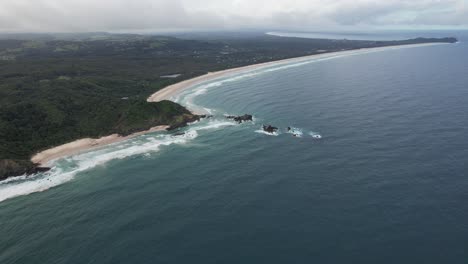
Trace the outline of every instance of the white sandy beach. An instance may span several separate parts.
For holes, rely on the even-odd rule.
[[[123,137],[117,134],[115,134],[97,139],[87,138],[81,139],[62,145],[52,148],[46,150],[38,153],[32,157],[31,161],[42,166],[46,166],[50,165],[50,162],[57,159],[74,155],[97,148],[129,139],[148,133],[160,131],[164,131],[168,126],[157,126],[145,131],[140,132],[132,134],[128,136]]]
[[[164,100],[169,100],[185,90],[199,84],[221,78],[236,74],[255,70],[271,66],[292,63],[304,62],[311,59],[317,59],[349,54],[359,54],[372,51],[378,51],[401,48],[418,47],[442,44],[440,43],[427,43],[425,44],[417,44],[394,46],[342,51],[317,54],[306,56],[288,59],[256,64],[242,67],[213,72],[168,86],[156,92],[147,99],[148,102],[156,102]],[[139,132],[125,137],[115,134],[97,139],[87,138],[81,139],[40,152],[32,157],[32,162],[45,166],[50,166],[52,161],[61,158],[70,156],[96,148],[122,141],[141,135],[152,132],[165,130],[168,126],[158,126],[146,131]]]
[[[426,43],[422,44],[416,44],[400,45],[383,47],[349,50],[334,52],[327,52],[305,56],[287,59],[268,62],[256,64],[235,68],[214,72],[210,72],[206,74],[171,85],[164,88],[151,95],[147,100],[149,102],[157,102],[165,100],[170,100],[185,90],[194,86],[220,78],[223,78],[228,76],[260,69],[267,67],[291,63],[299,63],[314,59],[326,58],[336,56],[342,56],[348,54],[360,54],[368,52],[374,52],[402,48],[420,47],[444,44],[446,43]]]

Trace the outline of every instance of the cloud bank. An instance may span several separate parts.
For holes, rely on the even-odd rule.
[[[425,27],[429,28],[448,27],[468,28],[468,0],[310,0],[99,0],[0,0],[0,31],[46,32],[111,31],[154,31],[199,30],[250,29],[258,28],[306,30],[356,28],[400,28]]]

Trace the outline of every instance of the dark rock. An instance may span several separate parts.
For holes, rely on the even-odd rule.
[[[169,127],[165,130],[170,131],[176,130],[180,128],[185,127],[190,123],[192,123],[198,121],[203,117],[199,115],[187,114],[185,114],[173,120]]]
[[[34,169],[32,174],[44,172],[46,172],[52,169],[48,167],[38,167],[34,168]]]
[[[267,125],[263,125],[263,129],[264,131],[269,133],[273,133],[277,132],[278,128],[276,127],[274,127],[270,125],[266,126]]]
[[[174,120],[172,122],[169,127],[169,128],[165,129],[168,131],[173,131],[183,127],[185,127],[190,123],[197,122],[195,121],[200,121],[200,119],[211,118],[214,116],[210,115],[201,115],[189,114],[185,114],[183,115],[178,117]]]
[[[212,118],[214,116],[212,115],[200,115],[198,116],[202,119],[208,118]]]
[[[6,159],[2,159],[0,162],[0,180],[4,180],[10,177],[25,175],[31,175],[36,173],[45,172],[51,169],[46,167],[41,167],[37,164],[35,164],[28,160],[20,160]]]
[[[226,118],[231,119],[239,123],[250,121],[253,121],[253,116],[248,114],[244,114],[246,115],[238,116],[226,116]]]

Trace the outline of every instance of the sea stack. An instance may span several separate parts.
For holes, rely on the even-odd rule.
[[[269,133],[273,133],[277,132],[278,128],[276,127],[274,127],[270,125],[266,126],[267,125],[263,125],[263,129],[264,131]]]
[[[250,121],[253,121],[253,116],[248,114],[244,114],[246,115],[238,116],[226,116],[226,118],[231,119],[239,123]]]

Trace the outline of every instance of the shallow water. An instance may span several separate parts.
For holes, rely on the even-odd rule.
[[[0,185],[0,263],[331,263],[465,263],[467,258],[468,228],[467,188],[468,132],[468,46],[463,42],[459,44],[397,49],[268,68],[203,84],[177,98],[181,103],[210,110],[216,117],[195,124],[185,129],[187,135],[177,137],[159,132],[59,161],[54,172],[31,179],[16,179]],[[238,125],[225,119],[224,114],[254,113],[255,122]],[[258,132],[264,123],[280,127],[277,137]],[[301,131],[302,137],[294,137],[285,129],[289,126]]]

